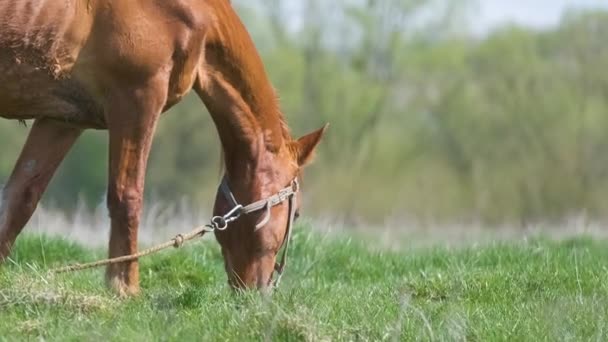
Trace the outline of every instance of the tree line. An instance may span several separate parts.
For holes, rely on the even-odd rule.
[[[466,24],[471,18],[471,2],[458,0],[428,1],[389,0],[328,2],[319,0],[290,2],[273,1],[235,2],[260,50],[294,135],[300,135],[330,121],[331,127],[313,167],[303,176],[307,194],[306,213],[331,213],[354,219],[381,220],[388,215],[430,220],[532,221],[539,219],[559,219],[579,212],[602,219],[608,208],[608,49],[604,41],[608,33],[608,12],[582,11],[566,13],[558,27],[540,31],[511,25],[478,37],[470,33]],[[199,99],[191,97],[161,118],[152,153],[147,181],[148,200],[172,202],[185,198],[208,208],[220,176],[220,148],[213,124]],[[107,157],[105,132],[88,132],[74,148],[54,179],[45,200],[69,208],[80,198],[91,206],[101,204],[106,183]],[[15,122],[4,120],[0,122],[0,182],[7,178],[28,130]]]

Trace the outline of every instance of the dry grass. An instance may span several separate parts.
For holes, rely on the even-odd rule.
[[[26,266],[24,267],[19,266],[12,274],[10,287],[0,289],[0,309],[5,310],[11,310],[15,308],[28,306],[33,307],[60,307],[67,310],[83,313],[88,313],[99,310],[109,310],[115,303],[112,299],[105,296],[93,294],[77,290],[73,283],[63,280],[58,281],[55,275],[46,270],[42,270],[35,266]]]
[[[462,247],[478,244],[486,244],[498,241],[514,241],[532,237],[542,236],[559,240],[585,235],[603,239],[608,237],[604,222],[590,220],[584,215],[574,215],[559,222],[537,222],[524,225],[512,224],[503,224],[492,226],[477,222],[422,222],[397,216],[387,217],[383,223],[367,223],[328,216],[313,219],[307,218],[307,224],[317,232],[341,235],[347,234],[365,239],[378,248],[396,250],[437,246]],[[110,222],[105,205],[99,205],[93,212],[81,206],[71,214],[67,214],[63,211],[40,206],[26,227],[26,232],[58,236],[92,247],[104,247],[108,241]],[[195,227],[208,222],[211,213],[191,206],[185,201],[179,203],[167,204],[156,202],[145,207],[140,228],[139,240],[141,246],[148,246],[169,240],[177,234],[190,231]],[[204,239],[214,239],[209,235]]]
[[[60,210],[52,209],[40,206],[24,230],[30,233],[36,233],[54,236],[60,236],[87,246],[98,247],[106,245],[109,235],[110,220],[107,211],[104,206],[99,206],[92,212],[81,206],[70,215]],[[198,211],[183,203],[175,205],[167,205],[155,204],[146,206],[140,226],[139,240],[142,247],[165,241],[180,233],[186,232],[208,221],[210,216],[205,212]]]

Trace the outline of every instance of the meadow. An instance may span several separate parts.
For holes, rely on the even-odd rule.
[[[120,299],[105,289],[102,279],[103,269],[63,275],[51,275],[50,268],[71,262],[92,260],[105,255],[105,249],[86,247],[75,241],[33,233],[26,234],[19,239],[11,261],[0,270],[0,341],[29,340],[65,341],[74,340],[150,341],[205,340],[242,341],[247,340],[314,341],[328,340],[451,341],[511,341],[608,340],[608,241],[588,236],[556,239],[541,236],[450,247],[431,246],[388,250],[367,240],[314,231],[306,224],[300,224],[296,230],[290,264],[280,288],[270,296],[253,293],[236,294],[228,289],[218,246],[213,239],[206,239],[143,259],[141,265],[142,294],[136,298]]]
[[[103,286],[103,269],[54,276],[51,268],[105,257],[109,223],[104,194],[107,187],[107,133],[87,131],[63,163],[8,262],[0,268],[0,341],[250,341],[608,341],[608,195],[608,114],[608,11],[571,8],[555,26],[540,29],[511,23],[480,35],[471,30],[480,19],[475,0],[363,1],[342,0],[234,1],[260,52],[295,138],[328,122],[332,123],[316,161],[303,178],[305,215],[337,222],[330,233],[318,221],[298,224],[287,270],[280,288],[270,296],[250,292],[236,294],[228,288],[218,244],[210,237],[141,260],[141,296],[121,300]],[[138,239],[142,247],[157,243],[206,221],[221,177],[218,139],[215,126],[199,100],[190,96],[164,116],[156,134],[147,175],[146,205]],[[3,119],[0,123],[0,186],[8,180],[30,126]],[[526,12],[539,11],[537,3]]]

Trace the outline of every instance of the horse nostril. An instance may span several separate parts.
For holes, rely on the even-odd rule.
[[[260,277],[257,282],[257,289],[262,293],[266,294],[270,294],[274,288],[273,277],[272,273],[269,277]]]

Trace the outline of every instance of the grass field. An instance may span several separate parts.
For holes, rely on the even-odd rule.
[[[104,250],[92,250],[71,242],[35,235],[24,236],[18,241],[12,262],[0,271],[0,340],[121,340],[125,341],[250,340],[356,340],[509,341],[608,340],[608,241],[581,237],[558,241],[542,238],[487,244],[478,247],[413,249],[399,252],[389,252],[369,247],[369,243],[309,232],[305,227],[298,227],[294,239],[292,258],[281,288],[270,297],[249,293],[234,295],[227,287],[218,246],[212,241],[195,242],[180,250],[168,251],[143,260],[141,266],[142,294],[137,298],[123,300],[116,298],[103,287],[101,270],[58,276],[48,275],[49,267],[76,261],[84,261],[103,256]]]

